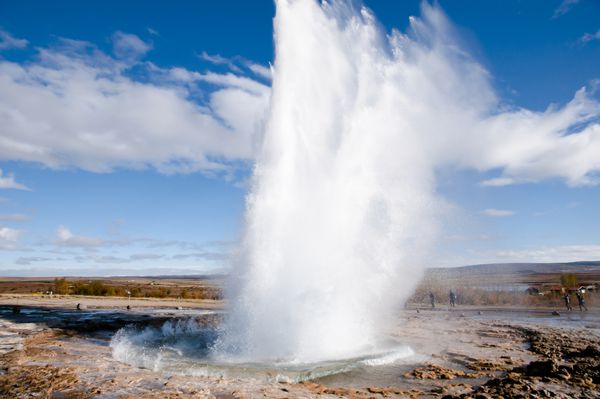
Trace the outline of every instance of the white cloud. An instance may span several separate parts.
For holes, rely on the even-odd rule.
[[[138,36],[131,34],[118,31],[112,35],[113,47],[113,52],[117,58],[128,60],[136,60],[143,57],[146,53],[152,49],[152,45],[141,40]]]
[[[21,222],[25,221],[30,220],[30,216],[25,214],[0,214],[0,221]]]
[[[46,257],[42,257],[35,256],[31,257],[20,257],[15,260],[15,264],[20,265],[29,265],[35,262],[41,262],[54,260],[56,259]]]
[[[238,73],[242,72],[240,68],[235,63],[233,60],[222,56],[218,54],[209,54],[205,51],[204,51],[198,55],[199,58],[210,63],[214,65],[219,65],[224,66],[233,71]]]
[[[468,112],[463,114],[465,131],[457,136],[449,136],[458,141],[444,143],[445,148],[439,150],[456,157],[453,161],[464,167],[477,169],[483,171],[498,169],[502,170],[501,176],[481,182],[482,186],[498,186],[528,182],[534,182],[557,177],[564,179],[570,186],[593,185],[599,183],[600,161],[600,125],[597,120],[600,115],[600,104],[582,87],[571,101],[562,108],[550,106],[545,112],[535,112],[523,109],[519,109],[503,112],[489,110],[490,115],[482,115],[469,122]],[[453,129],[461,128],[457,125],[448,128]]]
[[[0,50],[10,49],[13,48],[17,48],[17,49],[26,47],[28,45],[28,41],[24,39],[20,39],[16,38],[6,31],[0,30]]]
[[[518,250],[501,250],[482,253],[489,262],[568,262],[573,261],[596,260],[600,259],[600,245],[564,245],[562,246],[533,248]]]
[[[594,33],[586,33],[578,40],[582,43],[585,44],[592,41],[596,40],[600,40],[600,29]]]
[[[22,233],[21,230],[14,229],[6,227],[0,227],[0,249],[16,249],[18,240]]]
[[[448,235],[444,237],[445,240],[450,241],[489,241],[494,240],[498,237],[496,237],[492,235],[484,234],[475,235],[471,235],[451,234],[453,235]]]
[[[435,267],[452,267],[479,264],[510,263],[566,262],[585,261],[595,261],[600,260],[600,245],[596,244],[586,244],[584,245],[564,245],[533,247],[517,249],[472,250],[463,255],[445,254],[436,258]]]
[[[269,80],[272,79],[272,74],[271,69],[262,65],[250,62],[249,61],[246,65],[251,71],[257,75]]]
[[[11,173],[9,173],[5,175],[2,170],[1,168],[0,171],[0,189],[13,189],[31,191],[28,187],[22,184],[15,181],[15,176]],[[0,141],[1,143],[1,139],[0,137]]]
[[[52,168],[75,167],[92,172],[109,172],[116,168],[139,169],[151,167],[166,173],[203,171],[216,172],[230,169],[233,162],[252,160],[257,124],[235,128],[223,121],[239,120],[239,115],[256,122],[264,117],[269,101],[269,87],[245,77],[232,74],[200,73],[179,68],[164,70],[149,63],[128,64],[103,53],[89,43],[62,39],[58,46],[39,49],[37,61],[17,64],[0,59],[0,160],[14,160],[36,162]],[[117,34],[116,48],[129,48],[137,54],[147,50],[147,46],[124,34]],[[128,76],[131,66],[146,70],[149,82],[139,82]],[[213,89],[199,89],[203,82],[210,82]],[[214,96],[219,114],[209,107]],[[204,106],[192,98],[205,98]],[[223,115],[226,109],[235,115]]]
[[[479,212],[480,214],[491,217],[505,217],[512,216],[516,213],[515,212],[510,210],[505,210],[492,208],[488,208]]]
[[[199,171],[227,174],[234,168],[254,160],[269,107],[271,91],[269,86],[239,73],[199,72],[176,67],[164,69],[147,62],[127,63],[103,53],[89,43],[63,39],[58,46],[40,49],[37,60],[24,63],[0,62],[0,159],[36,162],[52,168],[74,167],[95,172],[110,172],[116,168],[135,169],[153,168],[164,173],[185,173]],[[481,186],[499,186],[561,178],[572,186],[600,184],[600,105],[591,89],[581,88],[569,103],[562,106],[552,105],[542,112],[506,106],[497,97],[488,72],[455,44],[450,23],[437,7],[424,6],[422,19],[412,18],[408,34],[394,31],[390,38],[391,55],[383,57],[377,52],[380,42],[371,43],[374,54],[352,55],[367,61],[360,67],[369,72],[369,65],[378,65],[378,71],[339,84],[353,84],[369,106],[364,109],[347,108],[348,112],[382,112],[399,130],[416,132],[412,146],[437,168],[453,167],[483,171],[498,170],[499,176],[481,182]],[[202,53],[201,57],[215,64],[242,66],[258,76],[268,77],[267,69],[239,57],[234,59]],[[151,46],[133,35],[117,32],[114,44],[141,56]],[[144,83],[131,77],[130,67],[145,71]],[[323,70],[323,86],[332,75]],[[385,114],[386,107],[403,112]],[[372,40],[366,35],[355,40]]]
[[[504,177],[497,177],[499,178],[494,178],[485,180],[481,182],[480,183],[481,186],[488,187],[497,187],[511,185],[517,183],[516,179]]]
[[[248,70],[253,74],[263,79],[270,80],[272,79],[272,73],[270,68],[246,59],[243,57],[238,56],[230,58],[224,57],[218,54],[209,54],[204,51],[198,55],[199,58],[208,62],[214,65],[225,66],[230,70],[238,74],[242,74],[243,72],[242,67]]]
[[[63,226],[59,226],[56,232],[57,244],[61,246],[89,248],[102,246],[103,240],[97,238],[84,236],[77,236],[72,233],[67,227]]]
[[[580,1],[578,0],[562,0],[562,1],[559,5],[554,11],[552,18],[554,19],[559,17],[565,14],[575,5]]]

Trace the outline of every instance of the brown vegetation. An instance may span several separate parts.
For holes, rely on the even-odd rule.
[[[194,299],[209,299],[216,300],[221,299],[222,295],[220,287],[215,282],[204,280],[170,279],[158,279],[152,280],[139,278],[135,279],[115,278],[93,279],[93,280],[78,278],[56,278],[52,280],[14,279],[0,281],[0,293],[17,294],[47,294],[51,293],[59,295],[104,296],[111,296],[141,298],[171,298]]]
[[[443,281],[431,279],[422,281],[407,303],[430,305],[430,293],[434,294],[436,305],[444,306],[449,305],[449,294],[451,289],[457,295],[457,305],[490,306],[519,306],[536,307],[540,306],[551,307],[564,307],[563,292],[567,291],[571,293],[571,302],[573,307],[577,309],[577,301],[573,292],[578,288],[577,278],[569,277],[563,280],[569,285],[563,285],[559,283],[533,286],[526,290],[508,290],[503,286],[480,288],[476,283],[449,281]],[[584,295],[587,306],[600,303],[600,290],[587,291]]]

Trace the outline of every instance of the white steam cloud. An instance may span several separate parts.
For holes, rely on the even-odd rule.
[[[436,170],[449,167],[501,171],[499,176],[483,185],[499,185],[561,177],[571,185],[596,184],[600,160],[600,126],[597,122],[600,106],[584,88],[578,91],[573,100],[563,107],[551,106],[544,112],[504,108],[493,90],[488,72],[457,44],[452,26],[439,8],[423,3],[421,18],[411,18],[408,32],[384,33],[370,11],[342,1],[318,3],[311,0],[278,1],[274,24],[276,49],[270,113],[262,149],[257,156],[254,179],[248,200],[246,232],[232,289],[234,296],[232,314],[215,352],[224,357],[233,353],[241,359],[307,362],[353,356],[377,350],[382,326],[398,304],[407,298],[422,273],[427,248],[436,235],[441,208],[434,190]],[[486,210],[490,216],[509,216],[508,210]]]

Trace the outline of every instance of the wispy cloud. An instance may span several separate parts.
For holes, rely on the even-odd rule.
[[[517,182],[515,179],[507,177],[496,177],[498,178],[493,178],[485,180],[481,182],[480,183],[481,186],[488,187],[498,187],[516,184]]]
[[[580,43],[585,44],[586,44],[592,41],[599,40],[600,40],[600,29],[594,33],[585,33],[579,40]]]
[[[199,58],[212,64],[217,65],[224,66],[233,71],[238,73],[242,73],[241,68],[236,65],[231,59],[224,57],[219,54],[208,54],[205,50],[198,55]]]
[[[565,245],[533,247],[518,249],[508,249],[486,250],[483,251],[473,250],[464,255],[456,255],[448,254],[438,259],[437,266],[444,267],[452,267],[479,264],[510,263],[529,263],[548,262],[552,263],[561,262],[590,261],[596,261],[600,260],[600,245],[596,244],[589,244],[585,245]]]
[[[493,235],[485,234],[471,235],[451,234],[453,235],[448,235],[444,237],[445,240],[450,241],[488,241],[495,240],[497,237]]]
[[[512,216],[516,213],[515,212],[510,210],[505,210],[492,208],[488,208],[479,212],[480,214],[491,217],[505,217]]]
[[[600,260],[600,245],[595,245],[568,245],[549,247],[542,247],[517,250],[499,250],[482,253],[481,255],[486,257],[490,262],[563,262],[589,260]]]
[[[28,41],[24,39],[20,39],[16,38],[6,31],[0,30],[0,50],[10,49],[14,48],[18,49],[20,48],[24,48],[28,45]]]
[[[113,52],[117,58],[134,61],[141,58],[153,48],[152,44],[145,42],[136,35],[118,31],[112,35],[113,48]]]
[[[35,262],[40,262],[56,260],[56,258],[42,257],[37,256],[34,256],[30,257],[20,257],[15,260],[15,264],[20,265],[29,265]]]
[[[24,185],[15,181],[15,176],[11,173],[5,174],[1,168],[0,170],[0,189],[15,189],[20,190],[31,191],[31,189]],[[0,143],[2,141],[0,138]]]
[[[199,252],[201,253],[196,253],[178,254],[173,256],[172,259],[176,260],[187,259],[204,260],[217,261],[221,261],[227,259],[227,254],[216,252]]]
[[[203,52],[198,55],[198,57],[215,65],[225,66],[232,71],[242,75],[243,71],[243,68],[250,71],[253,74],[269,81],[272,77],[271,69],[267,67],[249,60],[243,57],[237,56],[230,58],[224,57],[218,54],[208,54],[207,52]]]
[[[16,222],[20,222],[27,221],[31,219],[31,215],[16,213],[18,214],[0,214],[0,221]]]
[[[63,226],[59,226],[56,232],[57,244],[61,246],[89,248],[102,246],[103,240],[97,238],[84,236],[74,235],[67,227]]]
[[[19,237],[24,233],[20,230],[4,227],[0,227],[0,249],[15,249],[17,246]]]
[[[269,80],[272,79],[272,74],[271,69],[262,65],[250,62],[245,63],[249,69],[255,74]]]
[[[559,5],[554,11],[552,18],[553,19],[555,19],[565,14],[570,11],[570,9],[578,3],[579,3],[579,0],[562,0],[562,1]]]

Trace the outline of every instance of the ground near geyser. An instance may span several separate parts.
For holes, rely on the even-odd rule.
[[[478,308],[406,309],[400,312],[396,325],[390,327],[390,334],[414,348],[418,355],[392,366],[368,367],[300,384],[268,382],[250,378],[222,378],[175,375],[129,366],[113,359],[108,344],[111,334],[121,326],[131,323],[159,325],[168,318],[193,316],[201,305],[181,309],[165,307],[165,301],[156,301],[156,307],[149,306],[128,312],[108,302],[108,309],[98,301],[84,311],[77,312],[65,301],[63,310],[55,298],[22,307],[20,314],[13,314],[10,299],[2,298],[0,305],[0,398],[247,398],[264,397],[275,398],[342,397],[365,398],[402,397],[565,397],[600,398],[600,312],[595,310],[552,316],[550,309],[502,309]],[[219,317],[210,314],[197,317],[205,324],[217,323]]]

